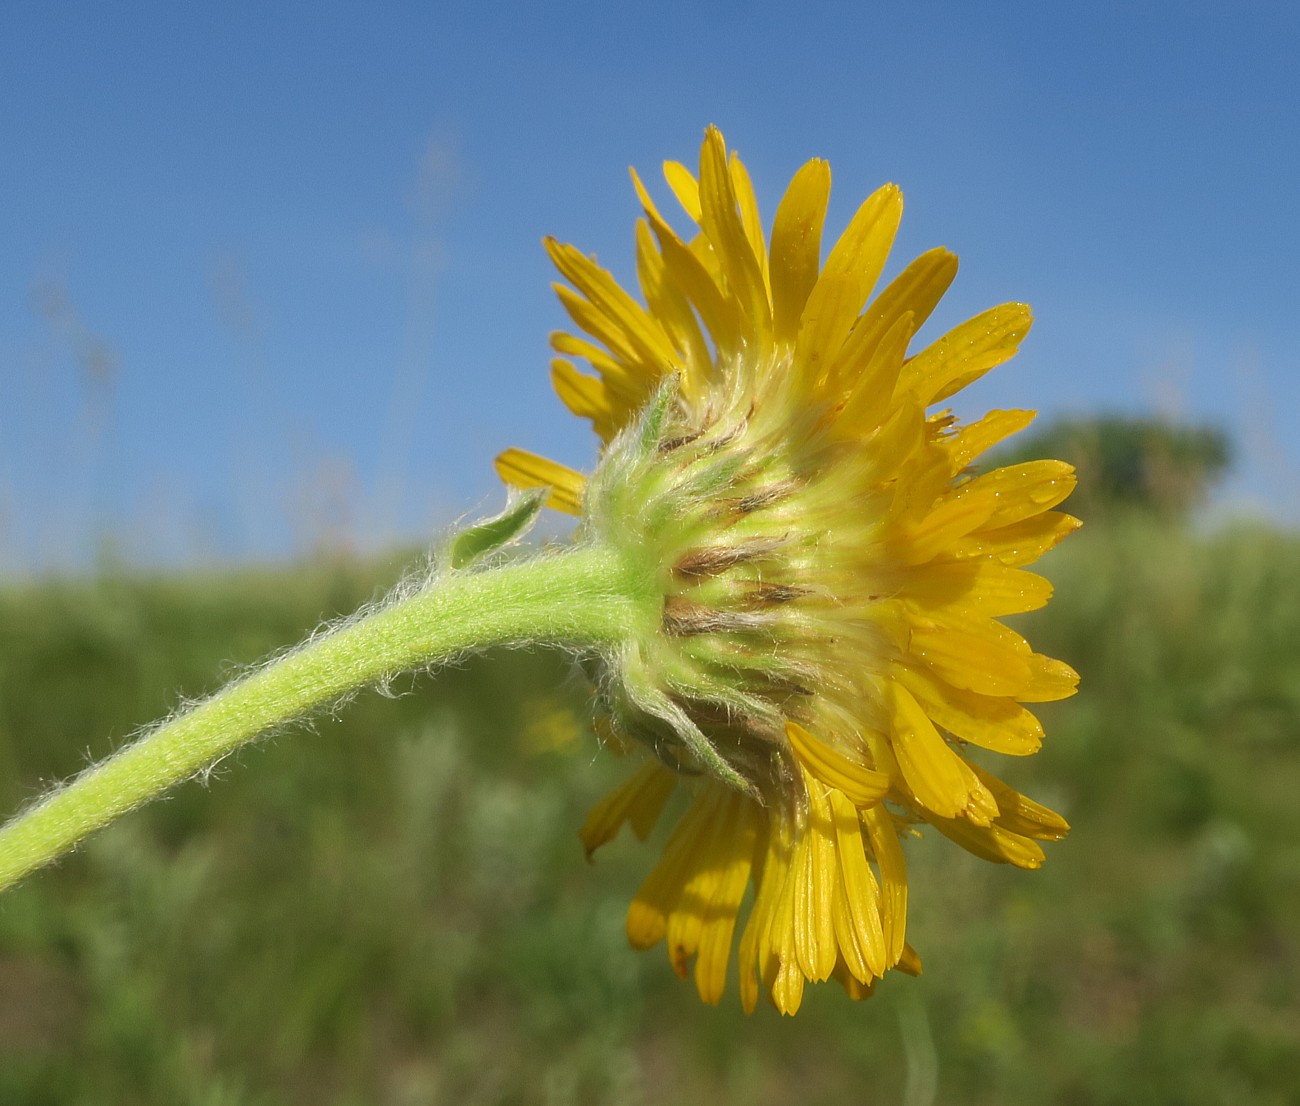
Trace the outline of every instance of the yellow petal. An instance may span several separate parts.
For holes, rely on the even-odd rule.
[[[918,953],[911,945],[907,943],[897,965],[898,969],[909,975],[916,977],[922,975],[922,963]]]
[[[904,779],[921,804],[940,817],[953,818],[979,807],[976,789],[983,790],[969,769],[943,739],[909,691],[897,681],[885,681],[888,704],[893,724],[893,745]]]
[[[843,986],[847,995],[851,1000],[860,1001],[870,997],[874,991],[875,979],[865,982],[856,978],[847,969],[846,965],[842,964],[837,966],[834,976]]]
[[[876,415],[864,415],[859,422],[857,436],[871,457],[866,467],[870,480],[884,486],[897,481],[898,470],[923,446],[926,432],[925,421],[921,409],[913,405],[903,405],[894,409],[893,413],[873,431],[868,429],[876,419]],[[847,407],[839,422],[846,432],[854,417]]]
[[[680,977],[686,978],[690,959],[698,953],[713,903],[721,896],[729,898],[729,889],[724,886],[734,862],[735,828],[738,818],[738,803],[743,800],[738,793],[715,785],[696,801],[708,806],[707,823],[695,843],[691,863],[694,869],[683,884],[681,892],[669,913],[665,936],[670,962]],[[717,965],[710,963],[707,972],[715,972]],[[722,964],[722,972],[725,979],[725,959]]]
[[[1027,659],[1031,675],[1030,684],[1015,695],[1021,702],[1050,702],[1070,697],[1077,692],[1079,676],[1067,663],[1039,654],[1034,654]]]
[[[666,161],[663,166],[663,173],[666,181],[689,218],[697,224],[701,224],[701,206],[699,185],[695,177],[685,165],[675,161]]]
[[[800,320],[795,353],[796,364],[801,377],[811,389],[824,379],[850,332],[850,327],[861,306],[856,278],[850,275],[823,275],[816,283],[808,297]]]
[[[735,805],[735,818],[732,824],[732,833],[726,844],[726,853],[716,890],[705,913],[700,937],[695,977],[698,992],[704,1003],[715,1004],[720,1000],[725,989],[726,970],[738,914],[751,873],[754,847],[760,820],[757,806],[736,793],[730,799]]]
[[[747,169],[734,151],[729,156],[728,165],[730,176],[746,238],[757,261],[765,284],[768,279],[768,262],[765,239],[755,191]]]
[[[1051,583],[1037,574],[988,560],[930,563],[907,574],[901,582],[901,594],[921,606],[930,609],[952,606],[967,612],[993,617],[1022,613],[1038,609],[1047,603],[1053,591]]]
[[[1000,468],[976,477],[961,486],[958,493],[988,505],[989,513],[981,528],[992,529],[1009,525],[1049,510],[1067,497],[1075,487],[1074,468],[1063,461],[1041,460]]]
[[[876,191],[863,202],[832,249],[823,270],[823,277],[845,275],[854,277],[857,284],[858,304],[854,314],[865,304],[885,265],[901,219],[903,204],[901,191],[894,184],[887,184]]]
[[[788,900],[782,913],[788,913],[792,947],[799,970],[808,978],[816,974],[817,932],[816,906],[814,896],[813,861],[814,837],[805,832],[796,843],[790,872],[787,878]],[[787,924],[783,919],[782,928]]]
[[[630,905],[626,921],[628,939],[634,948],[643,949],[651,947],[665,936],[670,916],[674,913],[688,883],[699,874],[701,857],[707,852],[719,813],[716,791],[722,788],[709,788],[698,793],[673,831],[658,862],[643,882]]]
[[[517,448],[510,448],[498,455],[495,461],[496,472],[505,484],[518,488],[551,487],[546,505],[573,515],[580,515],[586,480],[582,474],[559,463]]]
[[[738,353],[741,343],[742,321],[737,303],[722,291],[698,256],[678,238],[666,224],[652,215],[648,215],[650,226],[659,244],[668,278],[689,300],[712,337],[720,356]],[[712,365],[690,365],[690,369],[704,370]]]
[[[928,667],[953,686],[987,696],[1009,696],[1020,699],[1032,680],[1029,656],[1022,655],[1012,643],[1019,636],[989,620],[985,620],[985,632],[971,632],[953,626],[951,615],[944,624],[912,629],[908,655]]]
[[[701,226],[715,251],[728,287],[746,318],[749,339],[758,350],[767,349],[771,340],[771,316],[769,299],[758,261],[746,237],[727,165],[725,146],[720,131],[711,127],[707,132],[701,152],[700,177]]]
[[[946,442],[945,446],[951,459],[950,470],[953,475],[957,475],[976,458],[995,445],[1028,426],[1037,413],[1031,410],[994,410],[963,429]]]
[[[841,389],[847,392],[840,420],[856,428],[869,429],[882,423],[893,405],[891,399],[898,376],[904,363],[906,348],[914,332],[914,318],[911,312],[903,312],[883,334],[873,339],[869,326],[857,326],[841,347],[826,374],[828,389]]]
[[[835,838],[828,800],[814,784],[808,794],[808,820],[791,875],[795,880],[794,910],[795,944],[800,969],[811,982],[822,982],[829,978],[838,956],[833,919],[833,901],[838,872],[835,854]]]
[[[629,172],[635,191],[642,206],[647,215],[662,219],[653,200],[635,168],[630,166]]]
[[[783,961],[780,966],[776,979],[772,987],[772,999],[780,1013],[787,1016],[792,1016],[797,1013],[801,1004],[805,982],[805,977],[797,965],[791,961]]]
[[[580,372],[571,362],[555,358],[551,363],[551,376],[552,386],[561,400],[573,414],[592,419],[593,426],[602,441],[608,442],[634,412],[612,401],[604,382]]]
[[[829,375],[827,371],[844,344],[879,275],[896,231],[901,209],[901,198],[894,186],[887,186],[866,201],[834,249],[821,276],[808,297],[801,317],[798,341],[798,358],[805,374],[813,381]]]
[[[905,859],[893,819],[882,804],[859,811],[879,868],[882,897],[881,919],[887,954],[886,967],[896,964],[904,952],[908,895]]]
[[[976,529],[952,543],[950,551],[953,557],[989,557],[1009,566],[1031,564],[1083,524],[1078,519],[1061,512],[1047,511],[1042,514],[1009,525]]]
[[[1009,863],[1019,868],[1032,870],[1041,866],[1045,859],[1042,848],[1035,841],[1006,829],[996,823],[983,827],[974,825],[965,819],[936,818],[930,820],[942,833],[974,855],[993,863]]]
[[[887,774],[867,767],[841,754],[795,722],[787,721],[785,727],[787,736],[797,757],[807,770],[828,786],[842,792],[855,806],[865,807],[879,801],[889,790],[889,778]]]
[[[574,247],[548,237],[543,243],[556,267],[593,306],[624,334],[636,358],[650,364],[660,364],[666,368],[676,363],[676,352],[669,342],[659,322],[625,292],[610,273],[600,267]]]
[[[817,942],[815,972],[808,977],[817,983],[829,979],[839,957],[833,922],[833,905],[840,877],[836,853],[836,835],[827,795],[819,795],[813,806],[813,816],[809,824],[809,832],[813,833],[812,866],[812,877],[814,919],[817,929]],[[814,790],[819,790],[814,782]]]
[[[567,286],[556,283],[552,286],[563,307],[578,327],[604,345],[623,366],[631,378],[644,381],[648,391],[668,367],[661,359],[649,359],[644,356],[618,322],[582,295]]]
[[[920,565],[956,546],[960,539],[986,524],[996,505],[996,501],[966,491],[975,481],[970,481],[936,503],[917,521],[901,527],[892,547],[894,554],[900,563],[906,565]]]
[[[1041,840],[1061,840],[1067,835],[1070,827],[1067,821],[1057,813],[1025,796],[977,765],[971,765],[973,769],[995,797],[1000,813],[996,820],[997,824],[1014,833]]]
[[[911,359],[900,378],[899,387],[913,393],[924,406],[941,401],[1014,355],[1031,325],[1032,314],[1027,304],[1009,303],[989,310],[959,325]]]
[[[958,265],[956,256],[939,247],[923,254],[908,265],[867,308],[856,327],[865,327],[863,341],[873,344],[896,323],[903,314],[910,311],[913,316],[915,329],[919,329],[932,312],[955,277]]]
[[[772,231],[770,272],[775,338],[779,344],[794,341],[808,296],[817,280],[820,263],[820,245],[831,181],[829,166],[824,161],[814,160],[807,163],[796,173],[778,207]]]
[[[550,334],[551,347],[558,353],[585,359],[596,369],[614,401],[625,409],[638,410],[644,401],[650,383],[639,365],[632,368],[593,342],[567,332],[557,331]]]
[[[1018,756],[1030,755],[1042,747],[1043,729],[1035,716],[1011,698],[987,696],[956,688],[931,674],[899,664],[893,670],[894,676],[915,696],[925,712],[934,722],[958,738],[995,752]]]
[[[863,981],[874,979],[873,974],[868,966],[849,911],[848,895],[843,886],[842,873],[833,904],[833,925],[835,937],[840,953],[840,959],[837,966],[841,967],[858,980]]]
[[[637,837],[644,840],[654,825],[677,783],[677,775],[656,761],[647,761],[631,777],[592,808],[578,833],[590,860],[596,849],[614,838],[624,824],[630,822]]]
[[[836,843],[847,921],[851,923],[853,962],[849,960],[850,951],[842,937],[840,943],[845,952],[845,960],[858,979],[867,983],[869,975],[882,976],[886,969],[886,947],[880,911],[880,889],[866,858],[861,825],[857,810],[844,796],[832,792],[829,798],[835,827]]]
[[[649,307],[669,335],[685,366],[711,364],[712,354],[690,302],[677,286],[668,278],[666,265],[647,220],[637,220],[636,230],[638,278]]]
[[[783,885],[771,911],[769,928],[764,938],[768,953],[769,969],[775,971],[770,987],[775,988],[775,979],[788,965],[803,979],[803,972],[799,966],[797,912],[806,903],[807,886],[804,880],[806,855],[811,846],[807,835],[799,835],[793,843]],[[760,959],[765,950],[760,947]]]
[[[771,822],[765,810],[761,808],[754,813],[758,823],[753,870],[756,889],[754,902],[740,941],[738,954],[741,1002],[746,1013],[752,1013],[757,1003],[760,978],[767,980],[771,959],[770,936],[774,910],[784,886],[788,864],[788,849],[781,835],[771,828]]]

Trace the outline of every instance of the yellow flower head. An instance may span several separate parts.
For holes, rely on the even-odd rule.
[[[683,239],[669,227],[634,174],[645,217],[637,226],[637,267],[644,307],[583,253],[550,240],[546,246],[568,285],[556,290],[583,336],[555,334],[556,352],[589,361],[595,377],[561,358],[552,365],[555,389],[574,413],[591,419],[604,449],[592,478],[516,449],[498,458],[499,473],[513,486],[550,486],[550,505],[582,516],[584,532],[640,563],[662,594],[662,618],[654,633],[593,665],[607,731],[618,745],[634,738],[656,754],[592,811],[581,833],[590,853],[628,824],[644,838],[680,783],[690,802],[628,912],[628,936],[637,948],[666,940],[672,966],[685,977],[692,965],[702,999],[719,1001],[746,889],[755,889],[739,942],[740,995],[749,1011],[762,990],[786,1014],[798,1009],[805,983],[834,977],[859,998],[892,966],[917,973],[920,961],[905,940],[907,885],[899,828],[924,821],[982,858],[1033,869],[1044,859],[1039,841],[1063,837],[1067,824],[966,758],[968,745],[1015,756],[1037,751],[1043,730],[1023,704],[1066,698],[1078,682],[1070,667],[1041,655],[997,619],[1043,606],[1051,585],[1024,569],[1079,524],[1054,508],[1074,487],[1070,466],[1046,460],[973,475],[975,458],[1031,421],[1032,411],[995,411],[965,428],[932,407],[1014,354],[1032,319],[1017,302],[989,309],[911,356],[907,346],[956,275],[956,257],[938,248],[912,262],[872,300],[901,216],[902,194],[890,184],[868,197],[822,263],[821,235],[830,188],[829,166],[814,159],[794,176],[765,239],[749,174],[713,128],[705,136],[698,178],[677,162],[665,165],[666,180],[699,232]]]

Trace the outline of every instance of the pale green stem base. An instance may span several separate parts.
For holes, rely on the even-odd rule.
[[[443,576],[422,590],[308,642],[171,719],[38,802],[0,829],[0,891],[70,850],[87,835],[212,764],[242,744],[357,689],[404,671],[429,666],[490,645],[538,643],[583,648],[607,647],[638,633],[659,614],[641,579],[613,551],[587,546],[481,571]]]

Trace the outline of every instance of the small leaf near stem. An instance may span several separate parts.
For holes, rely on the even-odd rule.
[[[467,527],[454,535],[449,544],[448,558],[452,569],[464,569],[490,553],[498,550],[522,538],[533,526],[550,491],[549,486],[525,489],[513,496],[505,511],[494,517]]]

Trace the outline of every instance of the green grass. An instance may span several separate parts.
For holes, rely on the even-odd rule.
[[[851,1004],[834,985],[812,989],[798,1018],[740,1014],[733,989],[721,1008],[703,1008],[658,951],[638,955],[625,948],[621,916],[653,853],[619,840],[588,867],[575,834],[587,807],[622,771],[587,736],[558,751],[547,740],[581,715],[585,691],[559,657],[501,652],[404,687],[396,699],[368,692],[339,713],[250,749],[94,839],[77,854],[0,899],[0,1103],[100,1104],[713,1103],[1294,1103],[1300,1082],[1300,625],[1300,540],[1263,529],[1196,537],[1133,522],[1083,532],[1046,563],[1059,596],[1026,625],[1036,644],[1081,669],[1084,692],[1043,711],[1050,739],[1038,758],[999,765],[1013,781],[1067,813],[1075,829],[1037,874],[997,868],[971,858],[934,833],[911,843],[911,937],[927,964],[922,978],[890,977],[868,1003]],[[11,811],[47,780],[63,777],[230,671],[294,640],[324,617],[350,610],[393,579],[395,567],[338,565],[195,579],[112,579],[0,591],[0,802]]]

